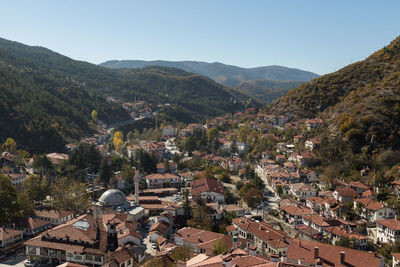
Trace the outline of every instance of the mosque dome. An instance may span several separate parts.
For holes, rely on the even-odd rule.
[[[103,193],[99,199],[100,204],[104,206],[119,206],[123,204],[127,201],[125,194],[119,190],[115,189],[109,189]]]

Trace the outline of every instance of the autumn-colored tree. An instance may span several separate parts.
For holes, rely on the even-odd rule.
[[[12,153],[16,152],[16,148],[17,146],[15,140],[12,138],[7,138],[5,142],[2,145],[2,149],[4,150]]]
[[[91,115],[93,122],[96,122],[98,117],[98,112],[95,110],[94,109],[91,113]]]
[[[123,133],[120,131],[116,131],[114,134],[113,140],[114,148],[115,150],[120,152],[122,150],[123,144]]]
[[[219,131],[215,128],[212,128],[207,131],[207,136],[210,142],[213,141],[215,141],[217,139],[219,135]]]
[[[238,138],[240,142],[246,143],[247,141],[247,139],[250,133],[250,130],[248,126],[246,125],[244,126],[243,126],[239,129],[238,134]]]

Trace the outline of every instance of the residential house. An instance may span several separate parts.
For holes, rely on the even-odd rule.
[[[160,173],[156,173],[154,174],[150,174],[145,177],[148,188],[159,188],[166,187],[166,185],[171,186],[177,185],[181,182],[181,178],[178,175],[170,173],[163,173],[165,174]]]
[[[117,250],[110,253],[106,255],[104,262],[103,267],[131,267],[138,266],[139,262],[135,259],[135,256],[132,250],[126,247],[120,250]]]
[[[299,200],[305,200],[310,197],[314,197],[317,196],[317,189],[308,184],[300,183],[295,183],[290,185],[291,191],[292,194]]]
[[[392,267],[400,267],[400,253],[392,253]]]
[[[140,146],[136,145],[129,145],[131,146],[127,146],[127,154],[130,159],[134,159],[136,157],[136,153],[139,148],[140,150]]]
[[[342,237],[349,239],[353,248],[360,249],[366,249],[368,246],[368,237],[359,233],[343,228],[345,227],[339,226],[333,226],[331,227],[326,227],[324,230],[324,235],[327,236],[332,244],[337,245],[337,243]]]
[[[226,213],[230,213],[234,215],[234,217],[240,217],[244,216],[245,210],[243,207],[237,205],[231,204],[225,204],[227,205],[222,205],[222,210]]]
[[[356,190],[359,195],[362,195],[363,192],[369,190],[371,190],[371,187],[359,181],[351,181],[349,185]]]
[[[248,244],[254,245],[259,253],[279,254],[279,256],[284,255],[289,245],[291,239],[285,232],[275,229],[270,225],[264,222],[259,222],[249,219],[243,217],[241,218],[234,218],[232,223],[237,229],[238,235],[240,238],[247,239]]]
[[[377,241],[384,243],[393,243],[399,241],[400,241],[400,221],[396,219],[387,219],[383,220],[376,220],[376,233]]]
[[[24,231],[24,236],[32,236],[43,231],[52,227],[53,226],[50,221],[44,220],[38,218],[24,217],[18,217],[13,219],[13,223],[15,227],[15,229]]]
[[[150,227],[149,236],[151,241],[156,242],[158,237],[162,236],[163,237],[167,237],[169,233],[171,228],[171,224],[168,222],[164,220],[159,220],[161,221],[158,221]]]
[[[307,169],[301,169],[303,170],[299,170],[300,179],[301,178],[305,181],[309,183],[313,183],[318,181],[318,175],[315,171]]]
[[[8,251],[12,249],[12,248],[16,246],[23,241],[23,236],[24,232],[20,230],[10,229],[2,227],[0,227],[0,258],[2,258],[6,256]]]
[[[69,156],[67,154],[59,153],[51,153],[46,155],[47,157],[53,165],[58,166],[60,166],[63,162],[68,160]]]
[[[103,215],[101,218],[97,218],[90,214],[86,214],[77,218],[59,225],[40,234],[25,242],[27,256],[32,260],[41,259],[39,260],[67,261],[85,265],[102,266],[106,261],[106,254],[117,250],[128,244],[140,244],[141,240],[141,236],[137,231],[137,224],[126,220],[127,216],[122,215],[110,214]]]
[[[174,127],[170,125],[166,126],[165,126],[162,131],[162,136],[167,137],[173,137],[177,135],[177,128]]]
[[[6,175],[10,178],[12,184],[15,186],[21,186],[24,180],[28,177],[28,173],[10,173]]]
[[[343,203],[347,203],[347,202],[352,200],[358,196],[358,194],[356,190],[350,187],[337,187],[333,194],[335,198],[336,199],[340,202]]]
[[[225,247],[229,249],[233,247],[233,238],[230,236],[204,230],[190,227],[185,227],[178,230],[174,235],[174,242],[177,246],[181,246],[189,248],[196,253],[203,253],[209,256],[214,255],[213,250],[213,244],[217,242],[222,242],[225,246]]]
[[[369,198],[360,198],[354,200],[354,209],[358,212],[360,216],[368,221],[373,222],[377,220],[391,219],[395,217],[396,212],[393,209],[386,206],[379,202]]]
[[[322,120],[318,118],[313,119],[307,120],[306,121],[306,126],[308,131],[312,131],[310,130],[318,127],[321,126],[322,122]]]
[[[218,180],[211,178],[199,178],[201,179],[193,180],[190,184],[190,188],[193,198],[201,198],[207,202],[211,202],[222,203],[225,201],[224,196],[224,189],[222,185]]]
[[[305,148],[311,151],[312,151],[317,148],[320,144],[321,140],[317,138],[312,138],[314,139],[306,140],[305,143]]]
[[[279,209],[280,217],[286,222],[295,226],[298,225],[302,225],[303,223],[303,219],[302,221],[303,216],[311,215],[315,214],[313,210],[307,207],[300,205],[295,205],[297,206],[292,206],[280,207]]]
[[[233,171],[237,171],[242,168],[246,167],[246,163],[242,160],[239,158],[232,158],[228,160],[228,165],[230,170]]]
[[[385,267],[385,258],[374,253],[348,248],[340,247],[313,241],[295,239],[290,244],[287,250],[287,255],[283,260],[284,263],[301,264],[309,266],[355,266],[361,267],[365,266],[372,267]]]
[[[39,208],[35,208],[34,210],[35,216],[39,219],[52,222],[51,223],[51,224],[56,225],[72,220],[74,217],[74,213],[71,211],[62,210],[46,207],[41,207]]]

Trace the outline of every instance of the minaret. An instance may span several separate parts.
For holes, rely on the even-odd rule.
[[[139,182],[140,174],[139,170],[135,170],[134,185],[135,183],[135,202],[138,206],[139,204]]]

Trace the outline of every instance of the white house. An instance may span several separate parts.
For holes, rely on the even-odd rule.
[[[379,202],[371,199],[369,198],[362,198],[360,199],[356,199],[354,202],[354,208],[357,212],[358,211],[360,216],[368,221],[373,221],[371,222],[378,220],[391,219],[395,217],[395,210],[386,206]]]
[[[310,197],[314,197],[317,196],[317,189],[307,184],[301,183],[293,183],[295,184],[291,184],[290,189],[291,192],[297,199],[302,200],[300,199],[305,200]]]
[[[190,183],[190,187],[191,193],[194,198],[201,198],[207,202],[211,202],[222,203],[225,201],[224,196],[224,189],[221,183],[215,179],[209,178],[202,178],[193,181]]]
[[[400,241],[400,221],[396,219],[387,219],[385,220],[377,220],[376,223],[377,240],[380,242],[389,243],[393,243],[397,241]]]

